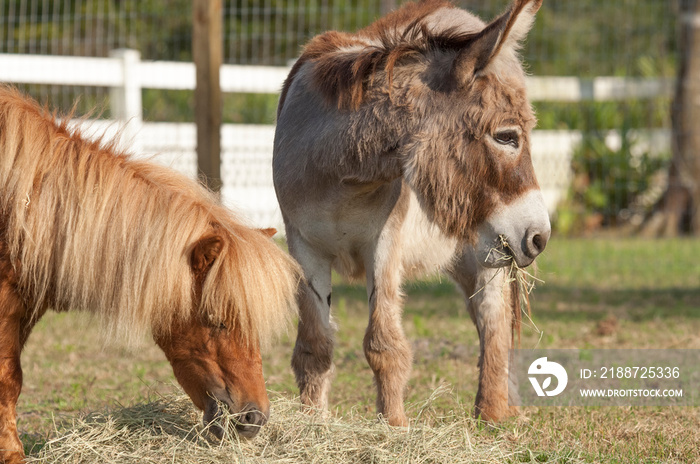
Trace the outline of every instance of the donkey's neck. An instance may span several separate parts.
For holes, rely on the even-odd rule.
[[[411,135],[416,129],[413,124],[414,118],[410,116],[411,108],[406,105],[397,105],[392,96],[382,92],[375,98],[367,102],[359,109],[348,114],[347,130],[344,134],[344,156],[341,164],[347,167],[355,178],[368,182],[389,181],[402,176],[404,162],[403,157],[404,147]]]
[[[307,63],[299,71],[290,85],[289,95],[279,115],[275,146],[277,152],[293,151],[307,154],[302,158],[282,160],[286,167],[280,166],[283,171],[294,172],[300,168],[299,162],[304,164],[303,170],[317,175],[330,176],[343,180],[366,183],[387,182],[402,176],[402,155],[404,146],[416,129],[414,122],[415,118],[411,117],[412,107],[403,103],[407,101],[405,88],[396,87],[389,92],[380,77],[366,87],[367,97],[357,109],[340,108],[319,95],[312,82],[312,63]]]

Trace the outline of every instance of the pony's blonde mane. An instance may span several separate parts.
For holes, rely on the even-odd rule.
[[[105,319],[108,333],[135,341],[147,327],[157,334],[167,333],[174,322],[187,322],[192,316],[205,318],[213,324],[223,324],[241,334],[246,341],[266,344],[292,315],[299,273],[297,265],[266,236],[239,223],[231,212],[220,204],[212,194],[195,182],[167,168],[137,160],[117,151],[114,144],[88,141],[79,132],[68,127],[68,117],[58,124],[56,117],[15,90],[0,85],[0,238],[6,243],[18,274],[20,290],[30,310],[37,311],[48,306],[58,310],[81,309],[94,313]],[[196,301],[195,279],[190,263],[191,252],[200,239],[213,233],[221,235],[223,247],[202,285],[201,301]]]

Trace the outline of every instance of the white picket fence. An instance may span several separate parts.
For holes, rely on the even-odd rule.
[[[115,50],[109,58],[0,54],[0,82],[13,83],[111,87],[111,110],[117,121],[96,120],[87,122],[84,130],[89,134],[112,134],[122,129],[122,140],[130,151],[141,156],[148,156],[191,176],[196,176],[196,129],[193,123],[155,123],[142,121],[141,88],[192,90],[195,86],[195,69],[193,63],[141,61],[139,52],[132,50]],[[264,227],[274,226],[282,231],[282,221],[272,183],[271,162],[274,126],[260,126],[227,124],[222,127],[222,165],[223,197],[227,204],[242,213],[254,225]],[[528,94],[532,101],[552,101],[611,100],[633,98],[647,98],[670,93],[672,82],[660,79],[631,79],[615,77],[601,77],[587,80],[571,77],[527,77]],[[570,157],[583,136],[577,131],[538,131],[533,132],[532,144],[533,163],[549,210],[552,214],[571,182]],[[221,69],[222,92],[278,94],[289,67],[272,67],[225,65]],[[638,142],[636,146],[658,152],[669,150],[671,137],[667,131],[657,130],[637,134]],[[620,134],[611,130],[607,141],[612,148],[620,143]]]

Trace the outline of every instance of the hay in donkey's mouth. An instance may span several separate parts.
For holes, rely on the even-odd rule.
[[[518,337],[520,337],[520,331],[521,315],[525,314],[533,329],[541,336],[542,332],[537,327],[531,317],[531,310],[530,295],[538,282],[542,284],[545,282],[518,265],[513,256],[512,249],[507,240],[503,235],[499,235],[499,244],[491,248],[487,256],[486,260],[493,256],[496,257],[495,261],[505,265],[499,269],[506,273],[506,277],[504,281],[503,293],[505,294],[505,289],[509,284],[512,288],[512,297],[514,298],[513,317],[513,331],[518,333]],[[474,292],[469,298],[471,299],[485,288],[497,274],[496,273],[492,279]]]

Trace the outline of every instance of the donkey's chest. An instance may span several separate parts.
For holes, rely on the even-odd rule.
[[[409,277],[413,277],[446,270],[455,258],[458,244],[457,240],[445,236],[434,223],[430,221],[420,206],[414,193],[410,190],[409,206],[401,226],[400,235],[402,262],[405,274]]]
[[[421,208],[415,195],[405,184],[401,187],[399,179],[392,188],[372,192],[349,189],[342,195],[328,195],[323,203],[315,208],[316,221],[305,221],[307,238],[311,243],[315,243],[335,258],[336,268],[343,274],[352,274],[376,261],[376,256],[384,256],[388,253],[398,253],[406,276],[417,276],[446,269],[454,259],[458,241],[447,237],[431,222]]]

